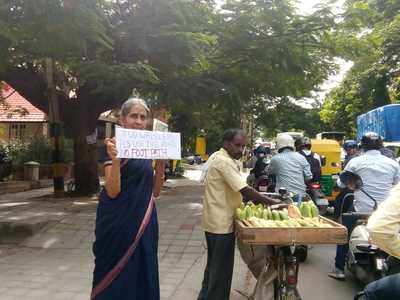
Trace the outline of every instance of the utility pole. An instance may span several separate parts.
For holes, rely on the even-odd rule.
[[[47,91],[49,103],[49,112],[50,132],[50,136],[52,140],[52,155],[53,177],[54,193],[55,197],[62,197],[64,194],[64,172],[65,166],[62,161],[61,152],[61,123],[60,119],[59,110],[58,100],[54,83],[54,62],[52,58],[46,58],[46,71]]]

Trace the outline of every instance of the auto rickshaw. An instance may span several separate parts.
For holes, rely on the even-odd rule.
[[[329,132],[323,132],[319,133],[316,135],[316,139],[326,139],[335,140],[342,144],[345,136],[345,133],[343,132],[331,131]]]
[[[311,139],[312,147],[312,151],[319,154],[322,158],[321,164],[322,164],[321,172],[322,174],[321,183],[322,189],[325,195],[329,201],[334,201],[338,193],[339,192],[334,191],[335,175],[338,175],[341,171],[341,149],[340,144],[336,140],[328,139]]]

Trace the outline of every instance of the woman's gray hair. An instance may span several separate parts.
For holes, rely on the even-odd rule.
[[[147,113],[150,113],[150,110],[146,103],[143,99],[137,98],[132,98],[134,97],[130,98],[123,103],[121,107],[121,115],[122,117],[126,117],[129,113],[134,105],[140,105],[145,109]]]

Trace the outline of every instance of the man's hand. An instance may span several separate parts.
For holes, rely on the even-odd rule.
[[[285,203],[278,203],[280,204],[275,204],[271,205],[271,209],[279,209],[288,208],[289,205]]]
[[[281,200],[268,197],[261,194],[254,189],[248,186],[240,190],[240,192],[245,200],[250,200],[255,202],[256,203],[261,203],[267,205],[272,205],[283,204]]]

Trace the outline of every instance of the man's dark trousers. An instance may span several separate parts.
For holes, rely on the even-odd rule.
[[[207,232],[205,233],[207,245],[207,263],[202,284],[202,288],[198,297],[198,300],[229,300],[230,294],[234,262],[235,240],[235,233],[223,234],[216,234]]]

